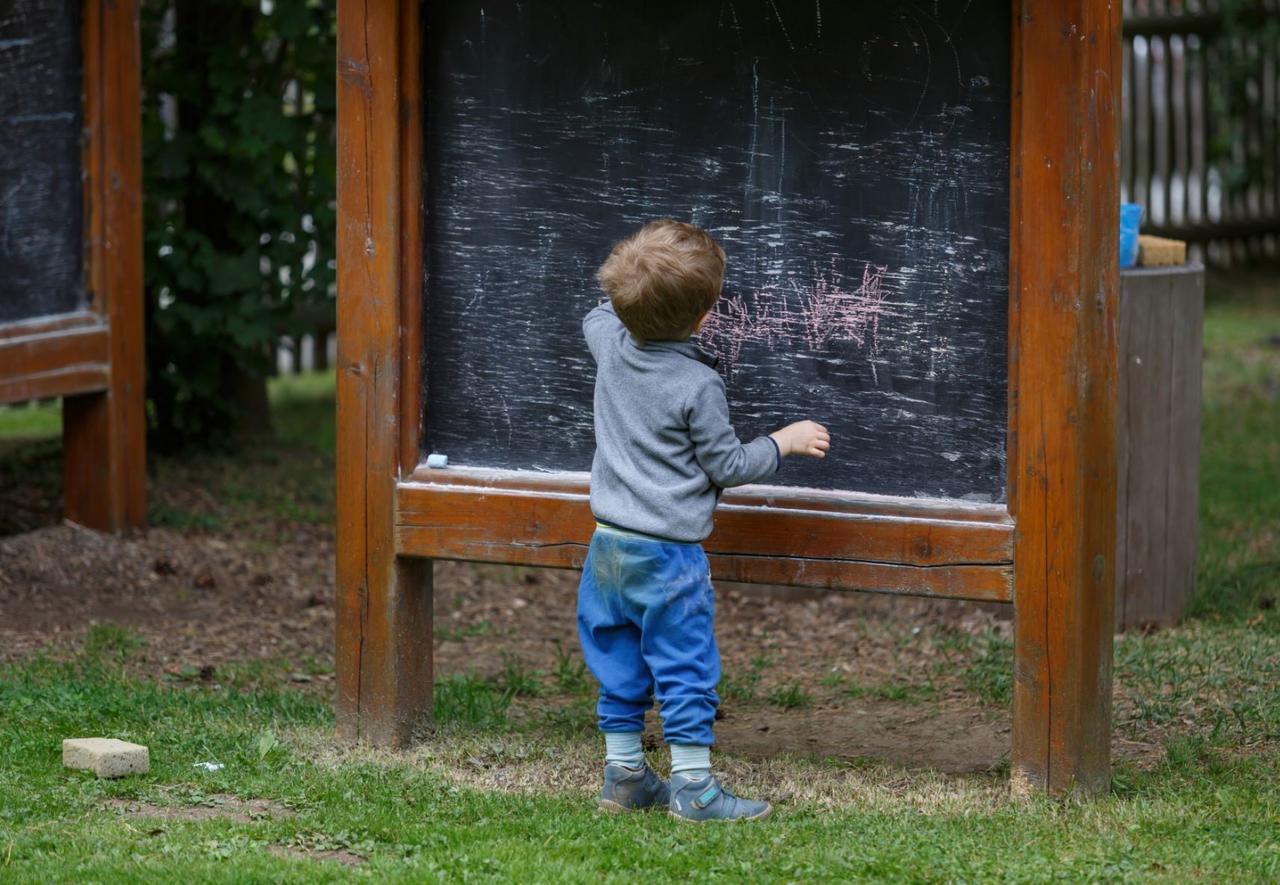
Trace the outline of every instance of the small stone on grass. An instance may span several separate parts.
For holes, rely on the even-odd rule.
[[[81,738],[63,740],[63,764],[65,768],[90,770],[100,778],[114,778],[149,772],[149,752],[146,746],[108,738]]]

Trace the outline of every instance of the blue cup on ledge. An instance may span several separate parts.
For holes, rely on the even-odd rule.
[[[1134,203],[1122,203],[1120,214],[1120,240],[1119,263],[1122,270],[1134,267],[1137,263],[1139,248],[1139,230],[1143,212],[1142,205]]]

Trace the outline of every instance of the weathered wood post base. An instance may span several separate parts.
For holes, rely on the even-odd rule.
[[[396,748],[406,747],[430,722],[432,707],[432,561],[397,557],[385,570],[377,569],[386,577],[381,586],[362,588],[359,613],[339,609],[338,631],[361,634],[339,638],[337,732],[340,739]]]
[[[64,515],[66,519],[92,529],[111,532],[144,526],[146,521],[145,427],[142,412],[142,396],[115,397],[109,392],[70,395],[63,398],[63,461]]]

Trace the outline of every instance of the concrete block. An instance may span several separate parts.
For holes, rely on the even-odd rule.
[[[149,772],[149,752],[147,747],[115,739],[103,738],[82,738],[63,740],[63,765],[68,768],[90,770],[100,777],[113,778]]]

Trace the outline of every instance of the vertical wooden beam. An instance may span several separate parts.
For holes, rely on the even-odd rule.
[[[1018,258],[1010,286],[1017,308],[1010,313],[1017,356],[1011,369],[1017,400],[1011,415],[1011,485],[1016,486],[1014,731],[1011,778],[1016,791],[1104,793],[1109,786],[1115,527],[1115,427],[1119,148],[1117,122],[1120,89],[1121,5],[1117,0],[1062,0],[1053,4],[1021,1],[1014,78],[1021,95],[1014,174],[1018,209],[1012,220],[1013,254]]]
[[[424,416],[423,380],[424,330],[424,278],[423,219],[425,210],[423,136],[425,101],[422,67],[422,26],[418,4],[408,3],[401,16],[401,61],[402,87],[400,91],[401,163],[401,288],[400,460],[402,475],[410,475],[419,463]]]
[[[70,396],[63,399],[64,494],[66,518],[93,528],[111,531],[144,526],[146,517],[146,483],[141,180],[140,58],[137,0],[85,0],[82,40],[85,90],[86,283],[94,310],[104,315],[109,327],[109,382],[107,391]]]
[[[393,533],[395,484],[400,472],[400,393],[403,272],[406,261],[421,261],[420,254],[405,255],[404,168],[414,159],[404,152],[413,145],[402,123],[402,102],[419,91],[404,78],[416,75],[416,59],[406,64],[405,52],[417,44],[404,36],[417,28],[417,5],[410,0],[340,0],[338,7],[338,381],[337,613],[338,733],[341,738],[395,746],[406,744],[431,711],[431,596],[430,563],[396,558]]]

